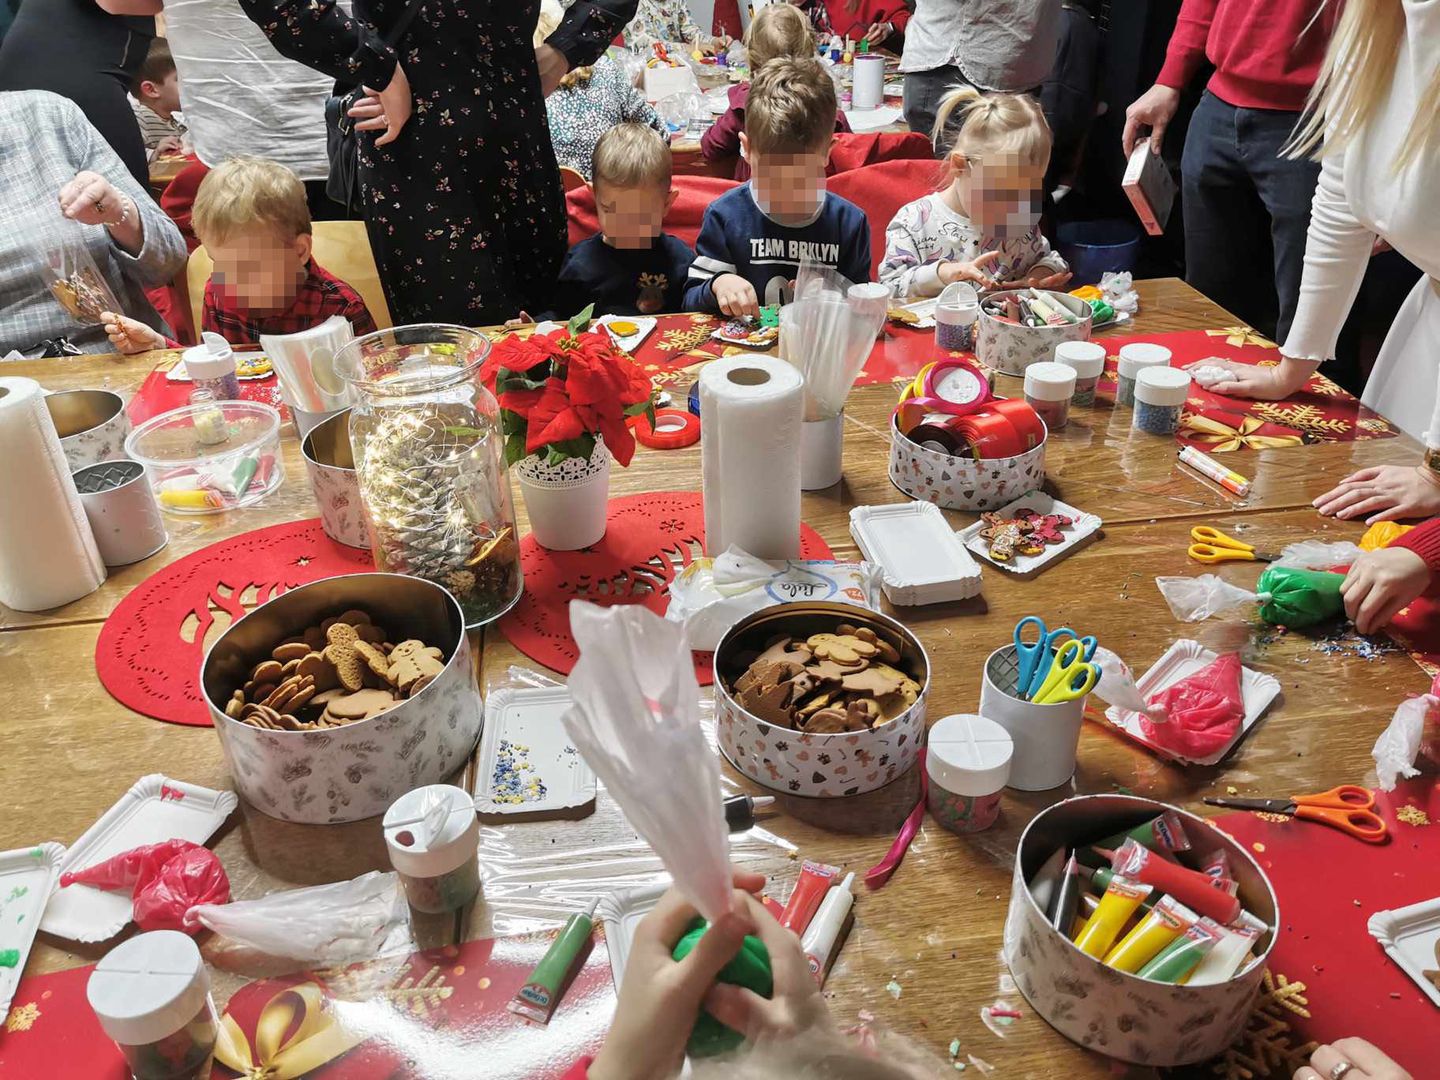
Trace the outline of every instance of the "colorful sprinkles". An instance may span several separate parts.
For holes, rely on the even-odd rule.
[[[497,804],[514,805],[542,801],[549,791],[544,782],[535,772],[535,767],[529,760],[530,747],[501,739],[496,757],[496,763],[491,779],[491,797]]]

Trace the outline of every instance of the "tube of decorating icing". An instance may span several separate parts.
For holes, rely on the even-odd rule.
[[[1066,870],[1066,848],[1060,848],[1055,851],[1039,868],[1027,883],[1032,897],[1038,909],[1043,913],[1050,913],[1056,890]]]
[[[1193,970],[1215,946],[1219,941],[1223,929],[1210,918],[1201,918],[1137,972],[1139,977],[1165,983],[1177,983]]]
[[[775,797],[739,795],[725,799],[723,803],[724,816],[729,832],[735,832],[747,830],[755,824],[755,811],[771,807],[775,802]]]
[[[1063,933],[1067,932],[1073,922],[1082,890],[1081,881],[1076,859],[1073,852],[1067,861],[1064,872],[1047,913],[1048,918],[1052,925]]]
[[[1217,879],[1233,880],[1228,853],[1224,848],[1218,848],[1203,860],[1199,868],[1202,873]]]
[[[810,971],[819,986],[823,986],[828,968],[839,948],[840,936],[853,905],[852,887],[854,878],[853,871],[835,888],[828,890],[817,912],[801,938],[801,947],[806,956]]]
[[[1141,902],[1152,891],[1149,885],[1115,877],[1111,881],[1094,915],[1090,917],[1075,944],[1085,953],[1098,959],[1107,952],[1119,936],[1122,928]]]
[[[827,891],[834,883],[840,869],[826,864],[805,860],[802,865],[802,871],[795,887],[790,896],[780,920],[781,925],[799,935],[803,935],[815,914]]]
[[[1208,916],[1223,924],[1235,921],[1241,910],[1240,899],[1224,890],[1219,881],[1204,874],[1165,860],[1131,838],[1117,851],[1109,853],[1115,873],[1151,886],[1159,892],[1170,894],[1200,914]]]
[[[1119,833],[1097,842],[1095,846],[1112,849],[1120,847],[1127,839],[1133,839],[1152,851],[1177,852],[1190,850],[1191,844],[1180,819],[1174,811],[1167,811],[1154,818],[1125,832]]]
[[[1233,977],[1258,938],[1261,931],[1251,926],[1221,928],[1221,938],[1188,977],[1179,981],[1191,986],[1208,985],[1225,982]]]
[[[1087,880],[1094,889],[1102,895],[1108,888],[1112,880],[1117,876],[1114,871],[1107,867],[1092,869],[1081,864],[1079,870],[1082,879]],[[1142,907],[1148,910],[1153,907],[1160,897],[1158,893],[1153,892],[1142,901]]]
[[[1112,948],[1105,955],[1102,962],[1113,969],[1135,973],[1189,928],[1200,917],[1170,896],[1165,896]]]
[[[575,968],[591,938],[598,899],[584,912],[572,915],[546,953],[531,972],[526,981],[507,1006],[511,1012],[541,1024],[548,1024],[574,973]]]

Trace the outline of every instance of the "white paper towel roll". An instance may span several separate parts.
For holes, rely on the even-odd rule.
[[[714,556],[734,545],[762,559],[798,558],[800,527],[800,430],[804,404],[803,381],[798,371],[786,362],[766,356],[738,356],[716,360],[703,368],[700,376],[703,488],[707,551]]]
[[[7,464],[0,472],[0,603],[19,611],[38,611],[57,607],[91,593],[105,581],[106,572],[53,423],[44,403],[44,392],[36,381],[20,377],[0,377],[0,460]]]
[[[852,108],[858,110],[875,109],[884,103],[885,58],[878,54],[857,54],[854,59],[852,71]]]

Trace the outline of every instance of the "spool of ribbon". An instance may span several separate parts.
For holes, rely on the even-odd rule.
[[[262,1008],[256,1022],[253,1048],[238,1024],[228,1012],[222,1019],[215,1049],[215,1058],[247,1080],[296,1080],[359,1045],[367,1037],[345,1030],[335,1017],[329,1000],[317,984],[303,983],[278,992]],[[285,1033],[298,1021],[298,1025],[288,1039]]]
[[[1281,436],[1256,434],[1266,423],[1256,417],[1244,416],[1237,426],[1231,426],[1210,417],[1188,412],[1181,417],[1180,430],[1194,434],[1195,441],[1208,445],[1214,452],[1227,452],[1242,448],[1253,449],[1277,448],[1301,445],[1304,441],[1298,433]]]
[[[991,401],[988,409],[1005,417],[1012,425],[1019,436],[1021,448],[1016,453],[1028,451],[1045,440],[1045,425],[1033,407],[1021,399],[1000,399]]]
[[[937,412],[946,412],[956,415],[966,415],[981,409],[991,398],[991,390],[984,372],[972,362],[963,358],[953,357],[930,364],[916,381],[921,383],[921,393],[916,395],[916,400]]]

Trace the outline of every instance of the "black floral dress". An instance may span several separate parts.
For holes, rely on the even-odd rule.
[[[399,21],[407,0],[356,0],[353,20],[330,0],[241,0],[242,6],[280,52],[346,83],[385,87],[398,58],[412,87],[414,115],[396,142],[376,148],[374,133],[361,133],[358,173],[368,234],[396,323],[433,321],[475,325],[501,322],[521,311],[546,308],[566,247],[565,201],[550,137],[532,41],[540,0],[425,0],[396,49],[387,44],[387,30]],[[578,0],[549,40],[575,67],[591,63],[603,52],[634,11],[636,0]]]

